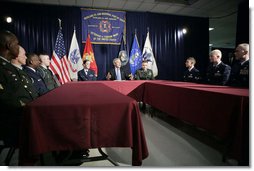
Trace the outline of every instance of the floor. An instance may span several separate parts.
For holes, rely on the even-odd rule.
[[[174,123],[165,122],[164,118],[156,116],[152,117],[148,114],[142,113],[142,120],[146,138],[148,147],[149,155],[143,162],[143,166],[152,167],[150,166],[161,167],[169,167],[192,166],[233,166],[237,164],[234,160],[227,160],[227,162],[222,162],[222,155],[217,149],[212,147],[206,143],[204,143],[180,128],[177,128]],[[131,166],[131,148],[103,148],[102,150],[115,162],[120,166]],[[80,166],[88,167],[99,166],[114,166],[110,161],[106,160],[100,160],[102,161],[86,162],[82,163]],[[16,150],[10,164],[12,166],[17,166],[18,162],[18,150]],[[3,161],[9,149],[4,149],[0,156],[0,165],[3,165]],[[90,149],[90,156],[98,156],[99,154],[98,149]],[[50,161],[52,157],[46,155],[46,159],[49,164],[55,165]]]

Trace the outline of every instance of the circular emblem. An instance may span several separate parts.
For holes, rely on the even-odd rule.
[[[71,51],[70,55],[69,59],[70,58],[71,63],[70,64],[70,68],[72,71],[73,72],[77,72],[77,66],[78,68],[77,64],[79,60],[81,60],[80,54],[79,53],[77,49],[73,49],[75,50]]]
[[[101,22],[100,20],[99,27],[101,32],[106,33],[110,32],[112,28],[111,27],[111,23],[107,20],[102,20]]]
[[[74,49],[70,54],[70,59],[72,63],[77,64],[79,60],[80,59],[81,59],[77,50],[78,49]]]
[[[121,50],[119,53],[118,58],[120,58],[122,66],[125,66],[128,62],[129,59],[125,50]]]
[[[143,60],[145,60],[149,62],[153,62],[153,56],[150,49],[146,48],[145,47],[145,51],[143,55]]]

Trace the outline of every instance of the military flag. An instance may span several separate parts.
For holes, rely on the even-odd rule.
[[[134,75],[137,69],[140,69],[142,65],[142,56],[138,41],[136,34],[135,34],[131,50],[130,55],[129,64],[130,62],[130,67],[132,75]]]
[[[77,73],[78,71],[83,69],[82,60],[80,53],[80,51],[76,36],[76,31],[74,28],[74,30],[71,43],[68,57],[70,64],[70,70],[69,68],[70,78],[73,80],[77,80],[78,78]]]
[[[94,71],[97,78],[98,72],[98,70],[96,62],[94,55],[90,38],[90,34],[89,33],[86,40],[85,49],[84,47],[83,58],[82,56],[83,61],[85,60],[89,60],[90,62],[90,69]]]
[[[158,70],[156,62],[152,49],[149,36],[149,32],[148,30],[147,35],[144,46],[142,56],[143,56],[143,60],[144,60],[148,61],[148,68],[152,70],[153,72],[154,77],[156,77],[158,74]]]

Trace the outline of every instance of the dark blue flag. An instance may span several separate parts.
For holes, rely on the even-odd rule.
[[[131,73],[134,75],[137,69],[140,69],[142,65],[142,55],[139,45],[136,34],[135,34],[131,50],[130,55],[130,65]]]

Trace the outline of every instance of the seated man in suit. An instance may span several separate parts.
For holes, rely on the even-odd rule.
[[[150,69],[148,69],[148,63],[145,59],[143,62],[142,60],[142,68],[136,71],[135,75],[135,79],[138,80],[154,80],[153,71]]]
[[[222,55],[221,51],[217,49],[216,49],[212,51],[211,51],[210,55],[210,59],[209,57],[211,64],[208,66],[207,73],[206,77],[207,76],[206,80],[208,84],[219,85],[226,85],[227,81],[228,82],[230,75],[231,68],[230,66],[225,64],[221,61]]]
[[[46,85],[49,90],[53,90],[53,89],[58,87],[59,85],[60,87],[60,83],[56,77],[50,69],[48,69],[48,68],[50,64],[50,59],[48,55],[46,54],[40,54],[39,56],[41,63],[39,67],[37,69],[38,73],[40,74],[44,81]]]
[[[126,73],[126,71],[122,70],[121,65],[121,60],[118,58],[116,58],[113,60],[114,68],[110,70],[110,73],[109,71],[106,77],[107,80],[133,80],[133,78],[132,74]]]
[[[189,68],[184,72],[183,81],[188,82],[199,82],[200,80],[200,75],[199,70],[195,68],[195,64],[196,62],[195,58],[191,57],[187,58],[187,59],[185,63],[186,68]]]
[[[80,70],[78,73],[78,81],[95,81],[97,79],[95,75],[95,72],[94,71],[90,69],[90,62],[89,60],[85,60],[84,59],[83,64],[84,69]]]
[[[232,66],[231,74],[230,77],[230,81],[229,85],[233,86],[249,88],[249,44],[245,43],[241,43],[243,44],[239,44],[236,49],[234,54],[235,54],[236,63]]]
[[[49,90],[46,85],[43,79],[37,70],[37,69],[40,65],[41,62],[40,61],[39,57],[35,53],[31,53],[27,55],[26,66],[25,65],[24,70],[31,78],[33,83],[39,94],[40,95],[42,95],[48,92]]]

